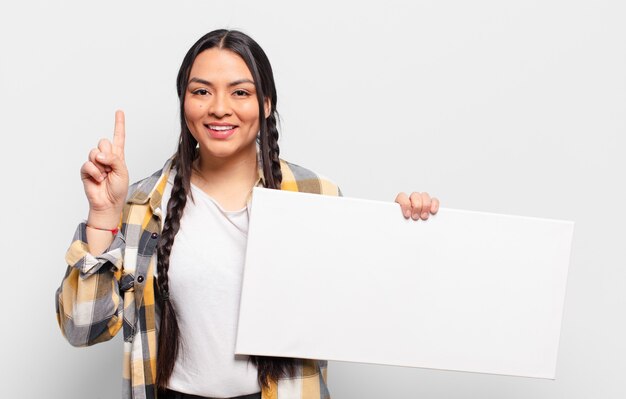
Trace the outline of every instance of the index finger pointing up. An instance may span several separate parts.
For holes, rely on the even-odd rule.
[[[113,142],[113,152],[119,156],[123,159],[124,157],[125,133],[125,116],[123,110],[117,110],[115,114],[115,122]]]

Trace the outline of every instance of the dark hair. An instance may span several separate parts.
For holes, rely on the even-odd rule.
[[[192,163],[197,155],[196,147],[198,143],[191,134],[185,120],[184,103],[191,68],[195,59],[202,51],[212,48],[226,49],[235,53],[243,59],[252,74],[258,98],[260,131],[258,141],[260,149],[259,153],[266,188],[280,189],[282,174],[280,169],[276,105],[277,101],[276,90],[270,63],[262,48],[250,37],[241,32],[233,30],[215,30],[200,38],[189,50],[184,58],[177,77],[177,89],[180,105],[180,115],[181,131],[177,150],[172,165],[177,171],[167,208],[167,213],[157,251],[158,286],[160,294],[161,316],[157,358],[157,370],[156,383],[158,389],[165,389],[172,373],[180,345],[180,336],[175,311],[169,299],[168,273],[170,253],[176,235],[180,226],[180,221],[190,190],[190,181],[192,170]],[[296,359],[251,356],[250,361],[257,366],[259,385],[268,386],[270,379],[275,380],[286,375],[293,375]],[[269,99],[271,107],[269,116],[265,116],[264,103],[265,99]]]

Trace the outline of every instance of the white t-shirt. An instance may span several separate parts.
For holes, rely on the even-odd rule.
[[[248,361],[248,356],[238,356],[234,354],[248,227],[248,207],[235,211],[226,211],[212,198],[196,186],[191,185],[195,203],[188,198],[170,256],[169,278],[170,298],[176,312],[180,330],[182,344],[168,387],[173,390],[196,395],[214,397],[231,397],[260,392],[257,380],[257,368]],[[174,179],[174,171],[169,176],[162,200],[163,222]]]

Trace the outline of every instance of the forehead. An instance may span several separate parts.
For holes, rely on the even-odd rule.
[[[224,81],[228,82],[241,79],[248,79],[252,80],[252,75],[245,62],[238,54],[226,49],[211,48],[203,51],[197,56],[192,65],[189,78],[197,77],[214,82]]]

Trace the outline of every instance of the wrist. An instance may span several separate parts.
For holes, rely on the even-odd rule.
[[[116,227],[112,229],[107,228],[103,228],[86,223],[86,227],[90,229],[99,231],[111,233],[112,235],[116,235],[118,233],[119,229]]]
[[[101,213],[90,210],[86,223],[88,227],[97,230],[110,231],[117,230],[120,220],[121,213],[115,213],[109,212]]]

